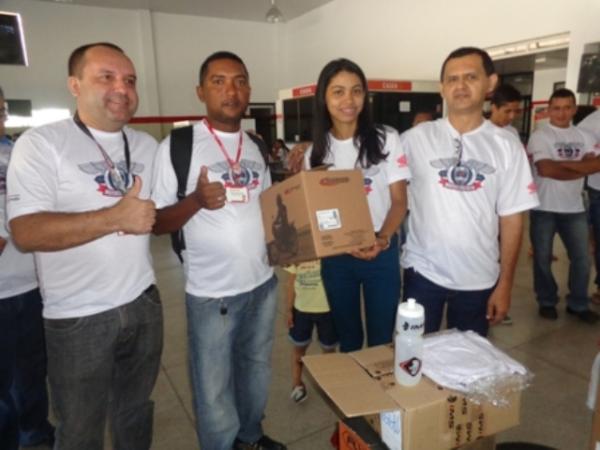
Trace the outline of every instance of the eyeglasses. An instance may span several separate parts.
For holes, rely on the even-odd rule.
[[[456,149],[457,153],[457,162],[456,166],[461,166],[462,160],[463,151],[463,147],[462,136],[459,140],[459,138],[454,138],[454,145]]]

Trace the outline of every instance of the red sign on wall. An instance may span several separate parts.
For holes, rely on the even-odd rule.
[[[412,81],[392,80],[368,80],[367,82],[369,91],[390,92],[401,92],[412,91]],[[316,84],[312,84],[295,88],[292,89],[292,98],[316,95],[315,94],[316,90]]]
[[[295,88],[292,89],[292,97],[297,97],[310,96],[315,94],[316,90],[316,84],[311,84],[313,85],[309,85]]]

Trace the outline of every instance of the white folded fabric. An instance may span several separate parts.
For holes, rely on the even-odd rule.
[[[461,332],[457,330],[449,330],[444,332],[425,337],[424,342],[423,373],[439,385],[496,403],[502,403],[507,391],[524,389],[532,376],[524,366],[494,346],[486,339],[471,331]]]
[[[600,377],[600,353],[598,353],[594,361],[592,366],[589,386],[587,402],[587,405],[590,410],[594,410],[595,408],[598,384]]]

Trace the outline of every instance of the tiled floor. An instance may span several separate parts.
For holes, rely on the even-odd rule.
[[[581,450],[587,448],[592,416],[585,406],[591,363],[597,351],[600,325],[592,326],[578,322],[564,313],[564,303],[559,304],[559,321],[549,322],[539,318],[532,291],[532,276],[526,241],[523,246],[516,277],[511,314],[515,324],[496,326],[491,333],[491,340],[529,368],[535,375],[532,386],[523,394],[521,425],[498,435],[497,442],[518,441],[533,442],[564,450]],[[198,448],[194,430],[186,358],[186,328],[182,268],[170,249],[168,237],[153,239],[152,245],[159,286],[164,304],[165,326],[165,341],[161,372],[154,393],[156,406],[153,450],[192,450]],[[276,338],[273,356],[273,378],[264,426],[268,434],[285,442],[290,450],[309,450],[330,449],[328,443],[336,418],[322,399],[309,387],[309,399],[300,405],[293,404],[289,398],[290,386],[289,349],[283,315],[284,305],[282,295],[276,327]],[[559,260],[553,264],[563,295],[568,265],[562,244],[558,243],[554,247]],[[280,274],[280,293],[285,276]]]

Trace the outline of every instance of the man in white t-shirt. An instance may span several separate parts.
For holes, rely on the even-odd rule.
[[[558,287],[551,270],[552,248],[555,234],[558,233],[567,251],[570,263],[566,312],[592,325],[598,321],[598,315],[589,309],[588,284],[590,269],[588,251],[588,225],[582,195],[584,177],[600,170],[600,157],[596,156],[593,137],[586,132],[573,126],[571,121],[576,111],[576,101],[574,93],[567,89],[559,89],[550,96],[548,111],[550,123],[537,129],[529,139],[528,150],[534,163],[534,173],[540,200],[540,206],[530,212],[530,237],[533,248],[534,289],[539,306],[539,316],[552,320],[557,320]]]
[[[119,47],[108,43],[83,45],[72,52],[69,62],[68,88],[76,99],[77,111],[75,117],[29,130],[15,144],[7,175],[7,210],[14,241],[21,250],[34,252],[44,305],[43,310],[48,360],[48,376],[57,423],[55,450],[102,450],[106,419],[110,419],[114,448],[147,450],[151,447],[153,406],[150,396],[158,374],[162,347],[162,307],[156,286],[149,246],[149,235],[155,219],[154,203],[148,199],[156,141],[147,134],[125,127],[137,109],[136,74],[132,63]]]
[[[505,129],[515,136],[516,138],[520,140],[519,133],[512,123],[515,118],[521,111],[521,95],[519,91],[511,85],[505,84],[497,87],[491,97],[491,108],[490,121],[495,125]]]
[[[186,283],[186,304],[188,323],[189,357],[198,437],[201,448],[215,450],[248,449],[285,449],[284,445],[274,441],[264,434],[261,425],[267,400],[270,378],[277,291],[273,270],[268,264],[259,199],[260,193],[271,185],[267,163],[256,143],[240,127],[250,96],[249,74],[243,62],[235,53],[217,52],[208,57],[201,66],[197,96],[206,105],[207,119],[193,126],[192,154],[184,199],[178,202],[178,185],[170,154],[170,137],[161,143],[155,162],[152,197],[159,209],[154,232],[160,234],[183,228],[186,249],[183,254]]]
[[[404,298],[414,298],[425,307],[425,333],[437,331],[441,325],[445,306],[447,306],[447,326],[486,335],[490,324],[500,323],[509,310],[514,272],[521,242],[524,211],[539,204],[523,146],[508,132],[483,119],[482,108],[486,95],[494,89],[497,79],[491,59],[487,53],[477,48],[467,47],[455,50],[446,59],[441,70],[441,93],[447,105],[448,117],[412,128],[401,136],[401,145],[406,153],[412,176],[409,188],[409,232],[402,259],[404,274]]]
[[[589,218],[594,239],[594,255],[596,271],[596,275],[594,281],[597,287],[595,292],[591,298],[592,303],[600,304],[600,173],[596,173],[588,176],[586,185],[589,203]],[[595,143],[595,149],[596,153],[600,152],[600,110],[596,110],[583,119],[578,125],[579,128],[586,131],[593,136]]]
[[[42,301],[38,287],[33,255],[20,252],[14,245],[6,227],[5,209],[6,197],[6,172],[14,142],[5,134],[5,122],[7,118],[7,107],[2,89],[0,87],[0,440],[5,450],[18,450],[19,445],[26,447],[43,445],[52,447],[54,440],[54,430],[48,421],[48,397],[46,385],[46,357],[42,316]]]

